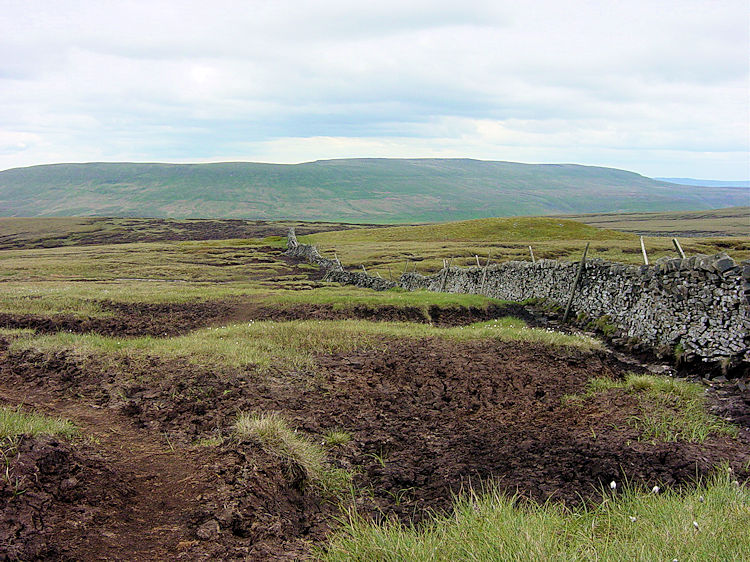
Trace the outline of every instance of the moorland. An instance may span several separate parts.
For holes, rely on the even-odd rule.
[[[594,256],[640,264],[639,228],[612,222],[609,230],[569,219],[527,217],[386,228],[363,228],[353,225],[140,219],[0,219],[0,435],[3,465],[0,481],[0,556],[12,559],[295,559],[313,557],[329,560],[478,559],[741,559],[750,545],[750,402],[745,379],[704,383],[701,378],[668,366],[679,377],[655,375],[651,358],[626,358],[595,335],[557,324],[534,307],[474,295],[368,290],[326,283],[320,270],[283,255],[288,226],[346,265],[394,277],[410,264],[423,272],[440,270],[444,259],[463,265],[477,259],[527,259],[530,245],[538,258],[576,259],[587,240]],[[738,260],[750,257],[750,235],[713,225],[710,237],[681,238],[686,253],[726,251]],[[668,237],[646,237],[651,257],[675,254]]]

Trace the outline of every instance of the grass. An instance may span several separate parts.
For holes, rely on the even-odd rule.
[[[517,501],[493,488],[483,495],[467,494],[458,500],[452,514],[441,516],[420,527],[391,523],[375,524],[352,513],[319,556],[324,561],[431,561],[564,560],[569,561],[598,560],[627,561],[678,560],[740,560],[746,557],[750,544],[750,491],[725,474],[686,492],[669,490],[657,494],[627,487],[596,507],[583,507],[571,510],[558,503],[536,504]]]
[[[184,281],[237,282],[264,273],[272,274],[287,266],[261,248],[266,244],[260,239],[232,240],[177,242],[156,242],[18,250],[7,250],[0,252],[0,269],[5,280],[14,281],[102,281],[144,279],[159,281],[179,280]]]
[[[437,337],[457,341],[466,341],[484,339],[530,342],[588,350],[600,347],[601,343],[591,338],[526,327],[523,321],[511,317],[461,327],[439,328],[426,324],[353,320],[318,321],[304,320],[285,322],[254,322],[197,330],[187,335],[170,338],[139,337],[135,338],[119,338],[90,334],[60,333],[16,340],[11,343],[11,350],[30,349],[49,351],[71,349],[83,356],[106,354],[115,358],[149,354],[165,357],[181,357],[195,363],[212,366],[220,364],[232,367],[249,367],[291,369],[310,369],[314,367],[314,356],[319,353],[332,353],[383,347],[385,338],[415,338]]]
[[[632,417],[629,422],[641,432],[640,440],[674,442],[675,441],[703,442],[712,434],[728,435],[734,437],[738,435],[738,428],[706,412],[703,386],[698,384],[662,376],[640,375],[630,373],[624,380],[613,380],[605,378],[596,378],[589,381],[586,393],[580,398],[584,399],[598,393],[610,391],[618,391],[630,394],[637,398],[640,411],[639,415]]]
[[[476,266],[476,255],[483,266],[490,255],[493,263],[515,260],[531,261],[529,246],[533,247],[535,258],[578,261],[586,242],[591,242],[588,257],[632,264],[643,264],[640,243],[634,234],[598,228],[579,222],[557,218],[514,217],[502,219],[485,219],[418,226],[329,232],[300,237],[300,241],[317,245],[324,256],[333,258],[335,252],[345,266],[357,269],[363,264],[371,274],[378,273],[386,279],[390,274],[397,278],[406,268],[423,273],[434,273],[442,268],[444,259],[452,260],[454,266]],[[738,261],[750,258],[750,237],[686,238],[681,239],[682,247],[688,255],[699,253],[714,254],[720,251],[727,251]],[[661,257],[678,257],[669,237],[645,237],[645,244],[651,262]]]
[[[18,407],[0,406],[0,441],[10,440],[23,435],[35,436],[42,435],[57,435],[68,438],[72,438],[78,434],[78,430],[69,420],[54,418],[31,412],[24,412]]]
[[[83,282],[59,281],[13,282],[0,283],[0,312],[19,314],[33,314],[44,315],[67,314],[82,318],[105,317],[112,314],[102,303],[108,301],[127,304],[150,303],[158,304],[171,303],[175,304],[229,299],[237,297],[260,298],[268,293],[267,289],[252,283],[242,282],[219,284],[208,282],[191,282],[179,283],[163,281],[141,282],[133,281]]]
[[[503,304],[505,302],[478,295],[449,293],[440,293],[425,291],[410,291],[395,289],[384,291],[377,291],[337,285],[328,287],[322,287],[307,291],[289,291],[279,292],[273,295],[268,299],[269,303],[284,305],[291,304],[311,304],[330,305],[335,309],[347,309],[357,306],[368,306],[375,307],[382,306],[413,307],[423,309],[426,313],[429,306],[452,307],[475,307],[484,309],[490,304]]]
[[[338,429],[333,429],[327,431],[323,436],[323,441],[326,446],[331,447],[339,446],[344,445],[348,443],[353,439],[350,433],[344,430]]]
[[[750,206],[700,211],[692,211],[653,213],[617,213],[605,214],[561,215],[560,218],[567,218],[579,221],[593,226],[643,234],[679,236],[685,234],[692,236],[698,234],[702,236],[733,236],[748,237],[750,233]]]
[[[296,468],[301,470],[306,481],[318,487],[324,492],[335,495],[341,495],[351,484],[351,472],[333,468],[328,465],[326,454],[322,446],[292,429],[284,418],[276,412],[265,413],[240,414],[235,424],[235,434],[242,439],[253,439],[259,442],[266,451],[280,457],[290,464],[293,470]]]

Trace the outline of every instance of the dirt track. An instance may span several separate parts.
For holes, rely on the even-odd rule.
[[[303,432],[317,439],[328,429],[343,428],[354,436],[350,443],[329,451],[336,466],[357,469],[356,485],[374,492],[360,497],[357,506],[362,514],[420,520],[426,512],[448,508],[453,493],[491,478],[513,493],[540,500],[552,498],[573,502],[599,498],[602,486],[613,480],[655,485],[679,485],[708,472],[721,460],[730,461],[741,478],[750,457],[750,438],[744,429],[740,440],[714,438],[701,445],[679,443],[654,445],[640,442],[626,419],[638,411],[627,396],[603,395],[579,405],[565,405],[563,394],[580,392],[591,376],[622,376],[620,365],[604,354],[489,341],[457,344],[435,339],[386,341],[377,351],[318,356],[315,372],[261,374],[253,370],[210,369],[158,358],[111,367],[63,354],[3,352],[0,376],[0,401],[69,417],[97,441],[72,446],[45,440],[27,443],[18,458],[53,468],[49,475],[35,481],[30,468],[12,466],[13,473],[27,480],[28,493],[13,499],[7,487],[0,496],[8,507],[0,533],[13,533],[2,555],[18,548],[88,559],[106,556],[117,559],[215,558],[292,559],[309,552],[309,543],[324,540],[335,509],[294,477],[294,471],[253,443],[238,443],[231,439],[216,447],[196,447],[195,440],[228,434],[237,411],[279,411]],[[40,522],[34,530],[24,524],[30,520]]]

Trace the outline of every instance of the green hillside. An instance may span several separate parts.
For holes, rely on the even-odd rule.
[[[458,159],[351,159],[321,161],[292,165],[245,163],[189,164],[143,164],[119,163],[61,164],[12,169],[0,172],[0,216],[138,216],[191,218],[208,217],[225,218],[324,220],[373,223],[459,220],[481,217],[575,213],[695,210],[747,204],[747,188],[683,186],[657,181],[624,170],[574,165],[538,165]]]
[[[512,241],[583,240],[632,240],[635,235],[590,226],[577,221],[536,217],[517,217],[515,218],[493,218],[414,226],[401,226],[385,228],[334,231],[314,234],[303,238],[323,247],[344,243],[405,242],[438,242],[442,241],[461,242],[468,242],[494,240]]]

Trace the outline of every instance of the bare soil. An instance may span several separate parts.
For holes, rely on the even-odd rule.
[[[304,482],[299,469],[262,450],[256,442],[239,442],[231,436],[231,426],[238,411],[279,411],[304,434],[320,440],[327,429],[344,429],[352,435],[351,442],[328,450],[334,466],[356,470],[355,483],[362,492],[355,502],[361,514],[419,522],[430,512],[448,509],[454,493],[490,481],[532,500],[558,499],[570,504],[598,500],[610,480],[653,486],[681,486],[710,473],[719,462],[728,462],[742,479],[749,478],[750,432],[743,428],[739,439],[713,437],[702,444],[641,442],[628,419],[639,411],[629,396],[610,392],[576,405],[562,401],[562,395],[581,392],[591,376],[623,376],[622,367],[610,354],[495,341],[456,343],[431,338],[419,340],[385,340],[375,350],[319,356],[314,371],[287,372],[228,369],[150,357],[114,364],[64,353],[0,352],[0,401],[72,418],[90,439],[69,444],[53,440],[24,440],[10,464],[10,473],[26,479],[30,494],[12,495],[3,488],[0,536],[13,537],[0,556],[94,559],[296,559],[310,555],[310,545],[322,542],[335,522],[336,506]],[[60,459],[49,477],[34,478],[50,455]],[[198,440],[225,437],[221,445],[201,446]],[[75,501],[61,492],[75,478]]]
[[[0,313],[0,327],[32,329],[39,333],[51,334],[62,331],[74,333],[97,333],[102,335],[119,337],[136,336],[171,337],[187,333],[198,328],[231,322],[258,320],[282,321],[311,319],[328,320],[355,318],[377,321],[397,321],[431,323],[440,326],[459,326],[509,316],[525,319],[531,324],[535,324],[534,316],[521,305],[490,305],[486,309],[477,307],[445,307],[431,306],[426,313],[418,307],[376,306],[357,305],[340,310],[330,305],[297,304],[280,307],[269,306],[235,299],[235,300],[162,304],[101,302],[102,306],[112,312],[112,316],[83,318],[70,314],[57,314],[49,315]]]

